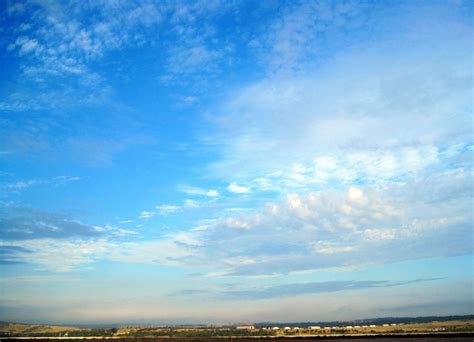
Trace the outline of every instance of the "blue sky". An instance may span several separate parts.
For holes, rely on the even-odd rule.
[[[472,4],[468,1],[105,1],[30,1],[3,1],[0,5],[0,267],[0,320],[61,323],[114,322],[215,323],[265,321],[309,321],[391,316],[472,314],[473,127],[472,120]]]

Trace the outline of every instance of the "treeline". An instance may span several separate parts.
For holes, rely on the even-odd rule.
[[[201,337],[205,338],[216,337],[236,337],[259,336],[272,336],[276,334],[271,331],[252,331],[244,330],[228,329],[230,330],[202,328],[204,329],[192,329],[188,330],[172,329],[161,329],[157,330],[145,329],[141,329],[136,331],[132,331],[126,335],[121,335],[124,337],[165,337],[188,338]]]
[[[260,328],[261,327],[277,326],[302,327],[302,328],[311,326],[332,327],[336,326],[359,325],[368,325],[372,324],[377,325],[394,323],[398,324],[403,323],[403,324],[418,323],[427,323],[435,321],[455,321],[472,320],[474,319],[474,315],[454,315],[452,316],[434,316],[412,317],[394,317],[374,318],[357,320],[347,321],[312,322],[281,322],[277,323],[273,322],[264,322],[256,323],[255,326]]]

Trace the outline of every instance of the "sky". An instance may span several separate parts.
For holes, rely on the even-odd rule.
[[[219,323],[323,321],[402,316],[473,314],[473,85],[472,81],[473,3],[469,1],[275,1],[238,1],[6,0],[0,2],[0,321],[55,323]]]

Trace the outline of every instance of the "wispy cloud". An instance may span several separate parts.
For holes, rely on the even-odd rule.
[[[388,287],[406,285],[412,283],[411,281],[395,283],[389,281],[381,280],[351,281],[336,281],[318,282],[298,283],[281,285],[245,290],[231,290],[223,292],[222,295],[229,298],[250,299],[265,299],[309,294],[333,292],[368,289],[373,288]],[[416,282],[421,282],[439,280],[437,279],[417,279]]]
[[[324,48],[327,43],[327,35],[338,29],[351,28],[360,25],[364,20],[364,10],[366,6],[362,2],[350,1],[342,3],[334,2],[320,2],[307,1],[300,3],[294,3],[289,6],[281,8],[273,22],[269,24],[266,30],[248,42],[251,48],[259,52],[260,61],[267,68],[270,73],[287,72],[297,72],[307,68],[317,58],[324,54]]]
[[[142,136],[136,137],[126,133],[127,137],[104,137],[96,136],[74,137],[69,138],[65,143],[68,149],[83,162],[91,166],[102,167],[113,165],[114,157],[132,148],[139,146],[151,146],[155,143],[154,139],[148,136]]]
[[[140,219],[147,219],[152,217],[156,214],[154,212],[148,211],[142,211],[139,216]]]
[[[184,207],[189,208],[197,208],[199,207],[201,203],[198,201],[190,199],[185,199],[184,202]]]
[[[219,196],[219,192],[215,189],[209,189],[209,190],[202,188],[183,184],[178,186],[178,191],[182,192],[189,195],[204,196],[213,197],[217,197]]]
[[[288,170],[291,166],[301,164],[306,167],[316,159],[324,167],[328,177],[332,176],[331,161],[337,165],[333,172],[338,172],[341,163],[349,163],[366,176],[375,176],[376,170],[380,170],[381,176],[395,178],[400,173],[412,172],[435,161],[436,153],[446,146],[468,141],[471,133],[467,111],[471,99],[470,68],[470,54],[461,48],[468,45],[469,28],[454,26],[450,29],[433,31],[428,42],[415,33],[403,32],[401,36],[407,35],[407,39],[399,42],[405,47],[391,54],[379,53],[389,48],[386,43],[368,44],[366,49],[352,50],[332,60],[322,67],[314,67],[313,71],[302,74],[271,75],[234,91],[214,110],[217,114],[212,118],[219,129],[212,140],[221,147],[220,159],[210,165],[210,172],[229,181],[256,178],[267,178],[270,174],[291,172],[296,182],[306,175],[304,171]],[[441,43],[445,48],[436,48]],[[420,66],[413,71],[413,65]],[[393,37],[398,42],[401,37]],[[328,157],[336,159],[323,160]]]
[[[91,263],[95,261],[99,258],[103,258],[111,244],[104,239],[79,238],[59,239],[42,238],[34,240],[25,240],[20,243],[28,252],[17,253],[17,255],[22,262],[36,265],[39,270],[58,272],[70,272],[77,268]]]
[[[78,276],[62,275],[27,275],[25,276],[20,276],[8,277],[0,278],[0,282],[4,283],[31,283],[52,282],[69,282],[73,281],[73,282],[82,280]]]
[[[32,252],[32,251],[26,248],[20,246],[12,245],[1,245],[0,248],[0,265],[8,265],[24,263],[25,262],[21,256]]]
[[[175,213],[181,210],[182,209],[178,206],[174,205],[159,205],[161,206],[156,206],[156,210],[157,209],[159,214],[162,215],[166,215]]]
[[[7,98],[0,102],[0,109],[7,111],[22,111],[30,109],[67,108],[72,106],[97,104],[105,101],[111,96],[112,88],[103,71],[95,66],[95,62],[103,60],[108,53],[128,47],[147,45],[151,47],[159,46],[166,65],[161,78],[167,82],[186,81],[186,76],[212,72],[224,61],[221,45],[215,40],[219,38],[212,27],[198,25],[199,20],[210,19],[230,7],[223,2],[206,3],[202,2],[188,3],[158,3],[148,1],[129,3],[106,2],[93,4],[76,3],[68,1],[53,1],[46,3],[13,3],[8,6],[7,16],[4,20],[27,16],[29,25],[8,27],[5,31],[11,41],[6,51],[21,58],[20,71],[22,77],[17,80],[17,91],[10,93]],[[163,32],[161,38],[162,42],[156,39],[157,32]],[[54,83],[64,85],[58,88]],[[24,10],[11,10],[18,7]]]
[[[38,179],[22,180],[1,184],[0,187],[8,191],[19,192],[26,189],[37,186],[62,186],[70,182],[78,181],[82,178],[74,176],[59,176],[49,179]]]
[[[77,181],[81,180],[81,178],[76,176],[58,176],[53,179],[59,182],[70,182]]]
[[[171,296],[184,296],[182,297],[201,295],[208,298],[211,297],[228,300],[262,300],[274,298],[301,296],[312,294],[316,294],[351,291],[375,289],[376,288],[386,288],[410,285],[420,283],[438,281],[442,278],[422,278],[410,280],[400,281],[376,280],[346,280],[293,283],[265,286],[254,286],[246,288],[238,285],[222,286],[211,288],[203,288],[185,289],[171,293]]]
[[[230,192],[240,194],[248,193],[250,192],[250,188],[248,187],[242,186],[235,183],[230,183],[232,184],[229,184],[228,188],[227,188]]]
[[[79,236],[88,237],[97,237],[102,234],[91,226],[69,218],[65,215],[48,213],[37,209],[25,208],[3,208],[0,213],[0,230],[2,234],[2,239],[7,240],[20,240],[50,238],[62,238]]]
[[[41,182],[42,181],[34,180],[29,180],[27,181],[18,181],[13,183],[9,183],[5,185],[5,188],[10,189],[19,190],[23,189],[28,188],[37,184],[40,184]]]

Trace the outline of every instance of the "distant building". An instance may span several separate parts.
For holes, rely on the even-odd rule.
[[[345,329],[353,329],[353,326],[346,326]]]
[[[390,325],[388,324],[383,324],[383,327],[388,327]]]
[[[376,327],[376,325],[369,325],[369,327]]]
[[[309,329],[312,330],[319,330],[322,328],[319,326],[310,326]]]
[[[248,325],[246,326],[238,326],[237,325],[236,330],[253,330],[256,328],[252,325]]]
[[[271,329],[273,330],[279,330],[280,328],[276,326]]]

